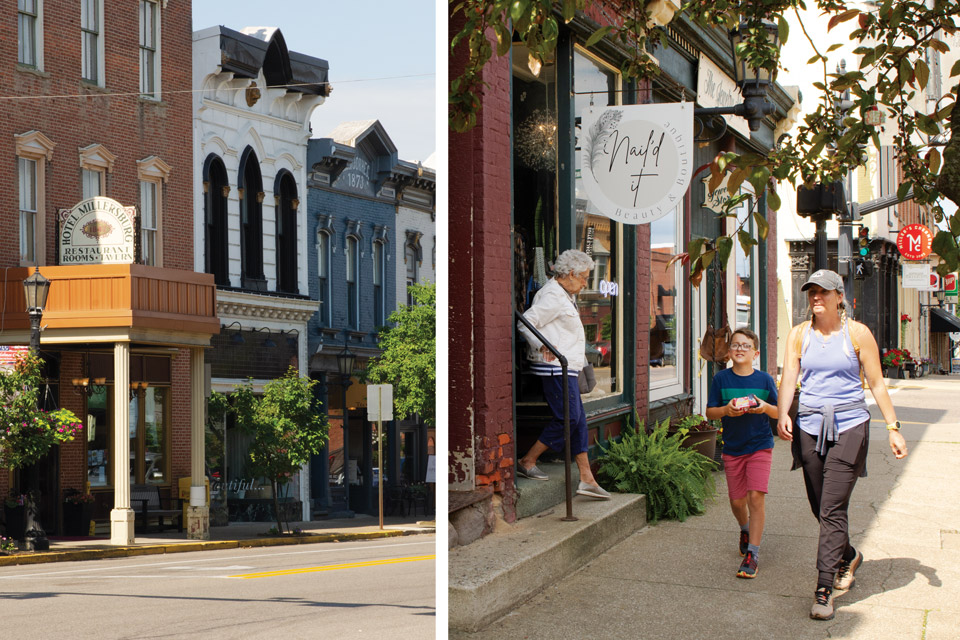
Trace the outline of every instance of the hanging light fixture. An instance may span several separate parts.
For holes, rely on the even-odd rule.
[[[557,159],[558,129],[556,112],[548,109],[535,109],[531,114],[516,130],[515,147],[522,163],[532,169],[539,170],[555,170]]]

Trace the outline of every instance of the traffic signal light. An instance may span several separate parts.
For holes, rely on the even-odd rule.
[[[862,225],[859,229],[858,236],[859,254],[861,257],[865,257],[870,253],[869,240],[869,229]]]

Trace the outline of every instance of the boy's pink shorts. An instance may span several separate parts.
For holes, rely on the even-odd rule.
[[[728,486],[728,494],[731,500],[737,500],[747,496],[748,491],[759,491],[767,494],[772,461],[772,449],[762,449],[750,454],[734,456],[723,453],[722,457]]]

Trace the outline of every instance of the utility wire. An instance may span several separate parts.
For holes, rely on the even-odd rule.
[[[112,98],[117,97],[144,96],[142,91],[134,92],[118,92],[73,94],[0,96],[0,101],[5,100],[11,101],[26,100],[66,99],[75,98]],[[338,80],[336,84],[346,84],[427,77],[434,77],[435,73],[424,73],[399,76],[345,80]],[[324,82],[275,85],[266,85],[263,89],[286,89],[302,87],[314,87],[320,85],[332,86],[333,82],[328,81]],[[157,99],[169,94],[189,94],[209,92],[213,89],[191,89],[187,90],[164,90],[156,93]],[[217,91],[227,90],[244,91],[251,87],[247,86],[215,90]]]

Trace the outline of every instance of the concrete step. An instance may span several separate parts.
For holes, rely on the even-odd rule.
[[[561,515],[565,514],[565,495],[564,462],[551,462],[549,463],[538,463],[538,468],[550,477],[546,481],[529,479],[518,476],[516,485],[518,494],[516,506],[518,520],[529,517],[543,512],[557,505],[561,505],[564,510]],[[572,490],[575,495],[579,480],[579,471],[576,464],[571,464],[571,474]]]
[[[557,583],[628,536],[646,526],[646,496],[631,494],[614,494],[608,502],[578,496],[574,498],[573,512],[578,521],[568,522],[560,520],[566,513],[564,505],[555,506],[535,516],[522,519],[512,525],[501,523],[495,532],[469,545],[450,549],[448,564],[448,607],[450,628],[465,631],[477,631],[510,611],[548,586]]]

